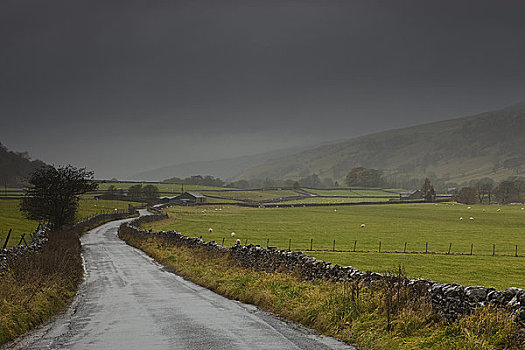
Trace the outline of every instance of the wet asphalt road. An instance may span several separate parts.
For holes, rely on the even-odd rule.
[[[227,299],[171,273],[140,251],[127,245],[117,237],[117,228],[124,220],[108,223],[93,230],[82,238],[84,260],[86,269],[85,280],[80,289],[78,296],[66,313],[61,315],[53,322],[33,332],[10,349],[229,349],[355,349],[331,338],[318,336],[300,326],[283,322],[277,318],[252,306]]]

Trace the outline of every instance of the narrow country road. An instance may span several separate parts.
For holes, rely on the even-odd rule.
[[[12,349],[205,349],[355,349],[331,338],[318,336],[299,326],[288,324],[252,306],[227,299],[171,273],[140,251],[127,245],[117,237],[117,229],[123,220],[108,223],[93,230],[82,238],[86,275],[78,296],[66,313],[58,317],[54,322],[35,331],[16,344]]]

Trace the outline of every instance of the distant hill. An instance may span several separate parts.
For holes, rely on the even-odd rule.
[[[209,161],[201,161],[182,163],[142,172],[132,175],[128,180],[160,181],[174,177],[178,177],[183,178],[195,175],[209,175],[220,178],[224,180],[230,180],[238,176],[240,173],[249,168],[261,164],[267,160],[300,152],[306,149],[314,148],[316,146],[303,146],[284,149],[254,155],[237,157],[225,159]]]
[[[428,175],[434,181],[462,182],[487,176],[497,180],[525,172],[525,103],[520,103],[504,109],[472,116],[376,133],[274,159],[269,160],[245,171],[238,177],[246,179],[259,178],[297,179],[314,173],[322,177],[329,177],[335,180],[343,180],[350,169],[359,166],[383,170],[388,179],[421,178]]]
[[[14,187],[22,185],[22,180],[26,177],[35,169],[46,164],[39,160],[31,160],[26,152],[19,152],[9,151],[6,146],[0,143],[0,185]]]

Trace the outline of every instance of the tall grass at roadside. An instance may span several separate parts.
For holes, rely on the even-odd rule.
[[[520,349],[520,333],[512,317],[499,310],[484,308],[452,325],[443,324],[424,297],[417,298],[404,288],[398,289],[393,284],[371,287],[356,283],[321,281],[305,281],[292,274],[262,272],[238,267],[228,254],[214,254],[204,250],[174,246],[159,238],[135,235],[123,226],[118,235],[129,244],[141,249],[161,263],[172,268],[179,274],[198,284],[230,298],[259,306],[286,319],[301,323],[320,332],[369,349],[498,349],[502,348]],[[485,324],[491,324],[490,331],[486,330]]]
[[[77,291],[83,275],[83,269],[81,255],[80,235],[93,228],[110,220],[109,217],[76,225],[72,228],[49,233],[49,239],[41,251],[24,254],[8,260],[7,270],[0,273],[0,344],[12,340],[45,321],[62,310]]]

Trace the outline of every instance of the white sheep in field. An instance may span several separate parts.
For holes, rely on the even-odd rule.
[[[459,220],[462,221],[463,219],[463,217],[460,217]]]
[[[241,244],[241,243],[240,239],[237,239],[236,242],[236,244]]]
[[[209,228],[209,233],[212,233],[213,231],[213,229],[211,228]]]
[[[471,209],[471,206],[468,206],[467,209]]]
[[[334,209],[334,212],[337,212],[337,209]]]
[[[469,220],[474,220],[474,218],[472,217],[470,217]]]
[[[366,225],[364,223],[359,226],[362,228],[364,228]]]
[[[232,232],[231,235],[231,237],[235,237],[235,232]]]
[[[499,208],[498,207],[497,212],[500,212],[502,210]]]
[[[525,210],[524,206],[523,208],[522,206],[521,210]]]

